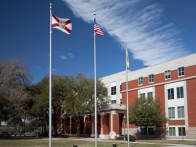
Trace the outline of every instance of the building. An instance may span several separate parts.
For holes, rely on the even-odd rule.
[[[196,101],[196,54],[192,54],[187,56],[152,66],[143,68],[135,71],[128,71],[128,101],[130,105],[137,97],[143,96],[150,96],[160,100],[162,104],[162,108],[166,115],[169,120],[161,132],[156,126],[148,128],[149,136],[153,137],[182,138],[196,138],[196,107],[195,109]],[[106,110],[98,114],[98,137],[103,138],[108,138],[109,132],[114,131],[116,132],[117,136],[122,135],[127,133],[126,125],[124,120],[124,116],[126,112],[126,71],[124,71],[101,78],[102,82],[104,83],[108,90],[108,95],[111,99],[111,103],[110,107]],[[85,134],[87,127],[89,135],[93,135],[93,116],[89,115],[82,118],[82,122],[83,130],[80,132]],[[133,135],[138,137],[142,137],[146,132],[145,128],[132,125],[129,125],[129,132]]]

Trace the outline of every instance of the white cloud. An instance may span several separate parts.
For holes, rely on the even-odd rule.
[[[178,57],[183,56],[189,52],[185,48],[183,43],[177,36],[180,32],[174,28],[173,24],[163,24],[161,20],[163,9],[163,7],[156,3],[149,3],[145,1],[135,0],[129,0],[125,1],[119,0],[100,0],[102,1],[94,0],[62,0],[68,5],[73,12],[76,17],[81,17],[85,21],[89,23],[93,23],[93,9],[96,8],[96,18],[97,22],[100,26],[112,36],[116,38],[118,42],[122,44],[126,41],[128,49],[133,53],[133,58],[138,59],[143,61],[144,65],[148,66],[156,64],[173,59]]]
[[[66,56],[62,55],[58,56],[63,60],[66,60],[68,58]]]
[[[59,58],[63,60],[67,60],[69,58],[73,58],[74,57],[72,53],[67,53],[67,55],[64,55],[60,52],[58,52],[59,55],[60,53]]]
[[[74,57],[72,53],[68,53],[67,56],[70,56],[68,57],[73,58]]]

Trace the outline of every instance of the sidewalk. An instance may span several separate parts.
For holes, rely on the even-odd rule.
[[[164,146],[162,147],[196,147],[196,145],[192,145],[180,144],[176,144],[164,143],[160,143]],[[58,139],[61,140],[67,139],[70,140],[82,140],[86,141],[86,140],[90,141],[94,141],[94,138],[81,138],[75,137],[72,137],[68,138],[53,138],[51,139],[58,140]],[[111,142],[115,143],[120,142],[118,143],[122,142],[124,143],[128,141],[120,140],[114,140],[102,139],[98,138],[97,141],[100,142]],[[145,142],[139,142],[135,141],[137,142],[129,142],[132,143],[147,144],[157,144],[159,143]],[[192,141],[196,141],[196,140],[192,139],[194,140],[190,140]]]

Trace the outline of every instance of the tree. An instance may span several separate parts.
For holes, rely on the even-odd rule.
[[[65,99],[63,105],[64,105],[63,109],[67,112],[67,115],[69,115],[73,118],[74,118],[77,124],[77,134],[80,134],[80,118],[81,116],[86,114],[90,114],[94,113],[94,79],[88,79],[84,74],[80,73],[78,73],[78,75],[69,77],[69,94],[65,95]],[[99,111],[104,109],[108,107],[108,103],[107,90],[103,83],[98,79],[97,80],[97,110]]]
[[[17,57],[12,57],[8,62],[2,59],[0,59],[0,121],[6,121],[9,123],[16,124],[14,125],[22,123],[22,119],[24,118],[26,114],[25,113],[27,109],[27,102],[30,98],[30,96],[27,90],[27,88],[30,84],[31,80],[31,77],[28,71],[28,68],[27,63],[24,59]]]
[[[31,121],[38,123],[40,120],[44,127],[44,132],[46,132],[46,128],[48,124],[49,116],[48,114],[49,110],[48,108],[49,104],[49,87],[48,76],[45,76],[39,83],[32,85],[29,88],[30,93],[32,97],[32,101],[29,104],[29,113],[31,116]]]
[[[154,99],[150,97],[147,98],[143,97],[139,97],[141,98],[137,98],[133,104],[132,103],[129,109],[129,123],[138,126],[145,126],[146,132],[147,130],[146,136],[148,139],[148,126],[153,126],[163,124],[167,122],[168,120],[165,116],[165,115],[162,110],[161,105],[161,104],[158,99]]]
[[[79,135],[80,125],[80,117],[86,113],[93,113],[94,111],[94,79],[90,79],[85,76],[84,74],[80,73],[79,73],[75,76],[63,76],[53,75],[52,78],[52,105],[53,111],[52,118],[52,122],[54,130],[54,133],[57,134],[57,116],[62,107],[63,104],[63,108],[67,113],[69,115],[76,120],[77,126],[77,131]],[[31,94],[33,98],[33,101],[31,105],[31,110],[30,112],[32,116],[37,117],[43,121],[48,124],[48,115],[49,109],[48,111],[49,101],[49,77],[45,76],[40,82],[36,84],[31,87]],[[104,85],[101,81],[97,79],[97,94],[98,110],[104,109],[107,105],[106,101],[108,101],[107,96],[106,98],[107,92],[106,94],[107,90]]]

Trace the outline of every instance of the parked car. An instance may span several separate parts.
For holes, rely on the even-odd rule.
[[[0,136],[10,136],[11,134],[10,133],[6,131],[2,131],[1,133],[0,131]]]

